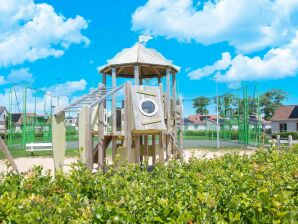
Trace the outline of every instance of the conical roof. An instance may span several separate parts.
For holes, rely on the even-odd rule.
[[[140,73],[142,78],[151,77],[160,77],[166,75],[166,69],[170,68],[172,73],[177,73],[180,68],[172,64],[172,62],[164,57],[163,55],[154,49],[150,48],[146,48],[143,44],[137,43],[130,48],[124,49],[113,57],[113,58],[107,61],[107,64],[98,68],[99,72],[105,74],[111,74],[111,68],[113,67],[117,68],[116,73],[117,71],[117,76],[124,77],[134,77],[134,65],[140,65]]]

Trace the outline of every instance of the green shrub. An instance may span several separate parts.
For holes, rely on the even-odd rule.
[[[288,138],[289,135],[292,135],[293,140],[298,140],[298,132],[279,132],[281,133],[276,133],[272,134],[272,138],[276,139],[276,136],[279,135],[280,135],[281,138]]]
[[[170,162],[166,165],[158,164],[151,173],[136,166],[126,166],[115,169],[110,169],[105,173],[99,172],[93,175],[81,164],[77,164],[72,172],[66,174],[58,173],[55,179],[49,174],[43,174],[40,167],[21,175],[17,175],[10,173],[0,175],[0,219],[6,223],[164,223],[287,223],[295,223],[298,219],[298,148],[290,151],[260,151],[250,156],[228,155],[210,160],[203,160],[191,159],[188,163],[177,161]]]

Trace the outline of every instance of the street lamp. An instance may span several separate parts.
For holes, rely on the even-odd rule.
[[[216,83],[216,100],[217,104],[216,102],[217,106],[216,104],[217,122],[216,126],[217,134],[217,148],[219,149],[220,144],[219,139],[219,128],[220,130],[219,123],[219,102],[218,89],[218,85],[217,78],[214,78]]]

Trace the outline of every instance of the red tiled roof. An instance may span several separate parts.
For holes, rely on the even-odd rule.
[[[289,105],[287,106],[280,106],[274,113],[271,119],[271,121],[289,120],[297,120],[298,118],[298,105]]]
[[[214,121],[216,121],[217,117],[216,115],[200,115],[196,114],[198,115],[189,115],[188,119],[192,122],[196,124],[201,124],[205,123],[205,120]]]

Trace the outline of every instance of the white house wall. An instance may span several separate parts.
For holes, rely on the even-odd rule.
[[[287,132],[297,132],[297,126],[298,120],[294,120],[292,121],[273,121],[271,122],[272,132],[280,132],[280,124],[282,124],[286,123],[287,125]]]

